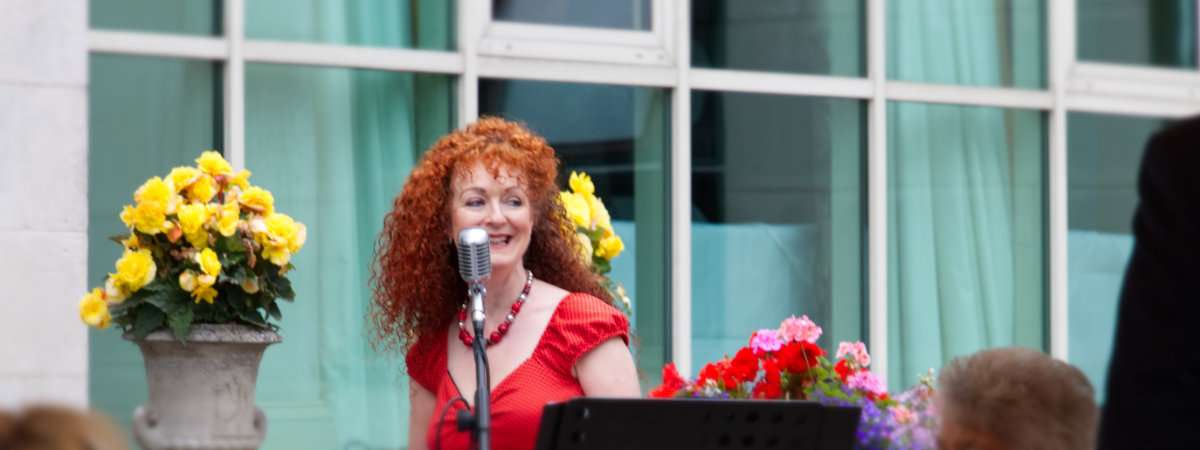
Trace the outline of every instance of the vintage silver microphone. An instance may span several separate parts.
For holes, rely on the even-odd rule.
[[[480,328],[485,318],[483,307],[483,297],[487,293],[482,283],[489,278],[492,272],[490,257],[490,243],[487,231],[479,227],[465,228],[459,232],[457,245],[458,249],[458,260],[461,277],[468,283],[471,297],[471,318]]]
[[[457,241],[459,268],[462,277],[469,285],[468,291],[471,297],[471,317],[473,324],[475,338],[472,343],[476,370],[476,389],[474,418],[464,416],[465,411],[461,411],[458,422],[460,431],[470,426],[472,439],[479,450],[490,450],[490,384],[489,367],[485,350],[486,338],[483,333],[485,320],[483,297],[487,294],[482,282],[489,278],[492,272],[490,257],[490,240],[487,231],[477,226],[460,230]]]

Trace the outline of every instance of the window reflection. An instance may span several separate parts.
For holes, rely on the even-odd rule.
[[[784,317],[807,315],[825,329],[824,345],[863,340],[863,194],[864,106],[862,101],[791,96],[711,92],[693,93],[692,184],[692,344],[694,361],[715,361],[745,345],[748,335],[761,328],[775,328]]]

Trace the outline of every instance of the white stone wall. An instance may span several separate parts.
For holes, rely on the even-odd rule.
[[[76,305],[87,287],[88,160],[87,135],[87,0],[0,0],[0,293],[0,410],[37,402],[50,402],[78,406],[87,405],[87,329],[81,325]]]

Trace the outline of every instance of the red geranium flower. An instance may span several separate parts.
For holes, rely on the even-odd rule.
[[[849,368],[845,359],[842,359],[835,365],[834,370],[843,381],[847,379],[847,378],[853,371]]]
[[[677,391],[687,385],[686,381],[678,372],[675,364],[672,362],[665,365],[662,372],[663,376],[663,383],[649,392],[648,397],[653,398],[670,398],[674,396]]]
[[[779,362],[782,367],[792,373],[800,373],[808,370],[818,364],[818,357],[822,356],[826,353],[814,344],[804,341],[793,341],[788,343],[778,352]]]
[[[756,377],[759,368],[758,359],[751,348],[744,346],[735,356],[731,362],[729,370],[729,374],[739,383],[753,381]]]
[[[782,391],[779,367],[774,359],[765,359],[762,364],[765,374],[763,381],[756,383],[752,393],[752,398],[767,399],[777,399],[782,397]]]

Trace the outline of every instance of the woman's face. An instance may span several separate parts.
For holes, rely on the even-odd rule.
[[[449,205],[453,240],[461,230],[471,227],[482,227],[489,233],[491,255],[492,270],[507,271],[517,267],[529,246],[533,222],[533,211],[526,191],[512,169],[507,166],[500,166],[496,178],[481,164],[476,164],[467,170],[457,170],[451,182],[451,196]]]

